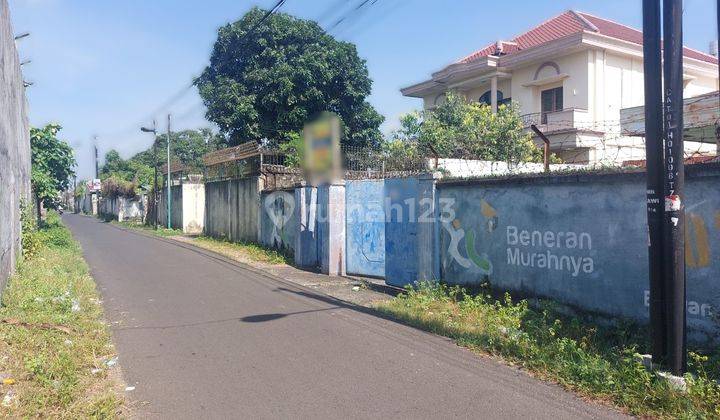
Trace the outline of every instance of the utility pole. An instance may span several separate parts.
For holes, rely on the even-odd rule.
[[[675,375],[682,375],[686,369],[686,311],[685,288],[685,232],[684,197],[683,90],[682,0],[663,0],[664,66],[664,129],[665,147],[664,190],[664,259],[668,322],[667,323],[668,352],[667,365]]]
[[[157,143],[157,131],[156,122],[153,118],[153,132],[154,136],[153,147],[154,172],[153,193],[154,222],[154,230],[157,230],[158,226],[158,173],[158,166]]]
[[[645,111],[645,132],[647,195],[648,251],[649,262],[650,318],[653,363],[665,364],[667,356],[667,345],[665,305],[662,225],[663,221],[663,151],[662,128],[663,123],[662,114],[661,37],[660,0],[643,0],[643,40]]]
[[[140,128],[141,132],[148,132],[153,133],[154,137],[153,146],[154,173],[153,192],[153,202],[154,224],[154,229],[157,230],[158,226],[158,182],[158,166],[157,143],[157,129],[156,122],[154,119],[152,129],[144,127]]]
[[[99,174],[98,155],[98,149],[97,145],[98,141],[98,137],[96,134],[93,138],[94,153],[95,165],[95,179],[99,179]]]
[[[171,189],[172,185],[171,176],[170,157],[171,145],[171,114],[168,114],[167,121],[167,228],[171,230],[171,211],[172,207],[171,200],[172,196]]]

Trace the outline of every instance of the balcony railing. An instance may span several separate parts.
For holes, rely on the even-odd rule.
[[[539,112],[522,115],[521,119],[523,123],[523,127],[529,129],[530,125],[535,125],[543,131],[548,132],[559,131],[571,129],[576,129],[598,131],[606,131],[599,127],[591,120],[590,116],[586,110],[577,108],[567,108],[562,110],[543,113]]]
[[[542,114],[538,112],[539,113],[533,113],[521,115],[520,119],[521,118],[523,125],[524,128],[528,128],[532,125],[540,125],[542,120]]]

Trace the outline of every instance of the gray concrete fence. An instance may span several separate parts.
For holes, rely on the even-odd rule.
[[[21,202],[31,203],[30,190],[30,145],[26,98],[18,55],[15,46],[14,35],[10,19],[7,0],[0,0],[0,293],[3,289],[8,277],[14,270],[17,258],[21,253]]]

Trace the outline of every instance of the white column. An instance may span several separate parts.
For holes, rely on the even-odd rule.
[[[497,76],[493,76],[491,79],[491,108],[493,113],[496,113],[498,108],[498,104],[497,103],[498,99],[497,94]]]
[[[346,225],[345,214],[345,182],[341,180],[322,185],[319,189],[323,189],[322,200],[321,206],[325,214],[322,215],[325,220],[318,220],[318,223],[323,225],[322,236],[318,238],[321,242],[319,257],[321,273],[336,276],[344,276],[346,273],[346,248],[345,229]]]

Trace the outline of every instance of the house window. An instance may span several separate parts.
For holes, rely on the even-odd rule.
[[[505,98],[501,90],[497,90],[497,101],[498,105],[509,104],[511,101],[511,97]],[[491,106],[491,91],[486,91],[479,99],[479,103],[482,103]]]
[[[546,125],[547,121],[547,113],[557,111],[563,110],[563,88],[561,87],[541,91],[541,123]]]

